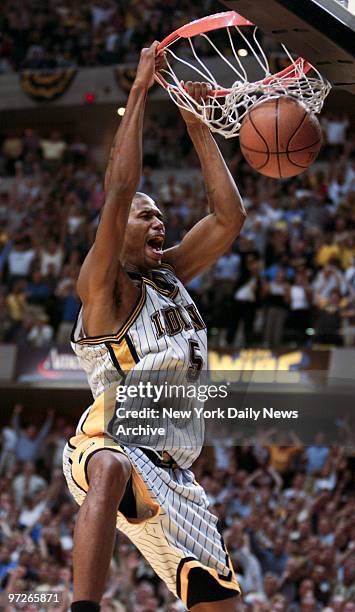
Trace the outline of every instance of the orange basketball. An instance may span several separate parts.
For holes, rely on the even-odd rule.
[[[318,155],[322,142],[322,134],[320,125],[314,114],[307,110],[304,104],[294,98],[286,96],[278,96],[258,103],[251,109],[243,120],[240,132],[240,142],[241,150],[247,162],[261,174],[274,178],[285,178],[295,176],[301,173],[313,163]]]

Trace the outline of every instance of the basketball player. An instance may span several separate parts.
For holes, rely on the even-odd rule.
[[[183,285],[213,264],[229,247],[238,235],[245,218],[245,211],[237,189],[209,129],[187,111],[181,111],[201,163],[211,212],[192,228],[178,246],[163,251],[165,229],[161,212],[151,198],[136,191],[140,180],[142,159],[142,126],[147,93],[153,82],[154,71],[162,66],[154,43],[142,53],[124,115],[114,141],[105,177],[105,204],[95,241],[82,267],[77,286],[82,305],[72,336],[72,345],[87,375],[95,401],[82,415],[76,433],[64,450],[64,470],[70,490],[81,506],[75,528],[73,553],[74,589],[73,612],[99,610],[114,543],[116,527],[131,539],[173,593],[193,612],[234,611],[240,591],[228,555],[216,526],[217,518],[209,512],[206,495],[188,468],[201,451],[201,441],[180,448],[168,438],[162,452],[155,449],[154,442],[127,446],[114,436],[107,425],[115,413],[117,385],[126,379],[126,373],[138,370],[147,372],[173,368],[185,374],[207,367],[206,326]],[[195,100],[207,98],[208,86],[201,83],[186,83],[186,89]],[[195,434],[188,420],[181,431],[182,439]]]

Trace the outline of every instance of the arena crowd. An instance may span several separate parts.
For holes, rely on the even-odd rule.
[[[69,0],[5,0],[2,7],[1,22],[2,37],[0,41],[0,72],[6,73],[26,69],[47,69],[69,65],[92,66],[136,62],[142,47],[156,40],[161,40],[168,34],[187,22],[210,13],[221,11],[216,0],[205,0],[200,7],[194,7],[187,1],[168,0],[162,1],[150,0],[90,0],[83,6]]]
[[[334,115],[323,115],[325,142],[320,158],[306,173],[289,180],[268,179],[251,170],[239,152],[238,143],[222,142],[223,152],[244,198],[248,214],[241,236],[211,271],[193,280],[188,289],[200,307],[209,330],[211,343],[223,347],[254,346],[276,347],[281,346],[342,345],[353,346],[355,341],[355,139],[347,118]],[[35,347],[67,343],[78,306],[75,283],[82,262],[93,240],[104,200],[102,175],[95,164],[88,145],[78,136],[61,134],[57,131],[41,134],[28,127],[23,133],[4,136],[0,145],[0,255],[0,298],[1,306],[0,341],[28,343]],[[207,210],[206,196],[197,171],[199,166],[182,121],[174,126],[165,117],[148,116],[144,131],[144,167],[140,190],[153,197],[164,213],[166,225],[166,247],[174,245]]]
[[[293,433],[288,440],[275,440],[275,432],[270,430],[255,438],[242,441],[229,437],[214,447],[206,447],[193,468],[197,479],[204,487],[214,513],[218,515],[222,532],[243,590],[245,612],[355,612],[354,510],[353,483],[354,459],[346,457],[347,433],[344,427],[342,447],[325,447],[322,434],[318,432],[312,445],[304,448]],[[58,604],[48,610],[66,612],[70,604],[73,533],[78,506],[70,497],[61,469],[61,456],[66,439],[72,435],[73,424],[49,411],[40,427],[33,426],[24,405],[15,405],[10,422],[1,431],[0,479],[0,594],[30,592],[36,594],[51,592],[58,593]],[[122,534],[118,534],[107,587],[103,600],[102,612],[183,612],[185,608],[169,593],[134,547]],[[38,603],[18,608],[29,612],[41,608]],[[14,606],[8,605],[3,612],[15,612]]]

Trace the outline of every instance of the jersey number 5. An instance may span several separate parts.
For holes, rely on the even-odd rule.
[[[201,370],[203,366],[203,359],[200,352],[200,347],[198,341],[194,340],[189,340],[189,366],[187,371],[187,375],[186,377],[188,381],[193,382],[197,380],[199,376]]]

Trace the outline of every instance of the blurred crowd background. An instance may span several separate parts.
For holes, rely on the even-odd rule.
[[[221,11],[221,5],[215,0],[206,0],[194,6],[186,0],[139,0],[89,0],[83,7],[70,0],[4,0],[0,20],[1,29],[0,48],[0,75],[28,69],[47,69],[70,66],[87,67],[136,63],[141,49],[155,40],[162,40],[166,35],[193,20]],[[213,55],[214,50],[201,38],[196,41],[197,47],[204,55]],[[266,48],[274,54],[277,48],[273,40],[260,34]],[[216,34],[221,48],[230,54],[230,47],[226,38],[223,34]],[[245,34],[249,36],[251,28],[247,28]]]
[[[108,65],[126,62],[135,62],[142,47],[156,40],[161,40],[168,34],[187,22],[210,13],[221,11],[216,0],[206,0],[199,6],[192,6],[189,1],[167,0],[163,1],[147,0],[90,0],[83,6],[69,0],[5,0],[2,9],[1,22],[2,38],[0,44],[0,73],[12,72],[28,68],[48,68],[71,65],[86,66]]]
[[[211,346],[234,350],[240,347],[278,347],[355,346],[355,131],[347,114],[323,113],[324,146],[316,163],[306,172],[291,180],[273,181],[252,171],[240,154],[238,141],[218,141],[240,191],[249,214],[240,237],[210,271],[195,279],[188,287],[208,326]],[[197,480],[204,486],[232,557],[244,594],[244,609],[251,612],[355,612],[354,502],[353,489],[354,459],[345,427],[342,446],[327,448],[320,432],[310,447],[303,447],[295,435],[276,441],[273,431],[249,440],[225,439],[224,444],[205,449],[194,467]],[[104,200],[103,169],[87,137],[73,129],[35,128],[29,124],[25,130],[0,128],[0,342],[37,347],[67,345],[79,305],[75,286],[80,266],[94,238]],[[46,421],[33,425],[34,408],[17,405],[0,434],[0,592],[59,592],[61,602],[48,609],[67,611],[70,604],[73,531],[77,509],[64,482],[61,465],[64,443],[72,435],[75,423],[49,410]],[[134,1],[90,0],[83,6],[69,0],[4,0],[0,17],[0,73],[71,65],[92,66],[136,62],[141,47],[197,17],[221,10],[214,0],[201,3],[201,11],[187,2],[146,0]],[[167,248],[177,243],[208,208],[197,159],[183,123],[170,114],[148,109],[144,130],[144,163],[140,190],[153,197],[165,215]],[[173,598],[128,540],[118,533],[102,612],[183,612],[183,606]],[[40,604],[26,604],[21,610],[38,610]]]
[[[239,154],[238,143],[220,143],[249,213],[241,236],[210,272],[194,280],[189,288],[208,323],[211,343],[223,347],[253,346],[354,345],[355,309],[354,224],[355,163],[354,138],[347,118],[327,114],[322,119],[326,144],[316,165],[298,178],[278,182],[252,172]],[[354,503],[353,488],[354,459],[345,444],[328,449],[319,433],[311,447],[303,447],[295,437],[276,443],[271,432],[269,438],[238,441],[226,438],[224,445],[206,449],[194,467],[197,479],[205,487],[229,549],[243,589],[245,610],[256,612],[351,612],[355,611]],[[104,199],[102,175],[84,139],[54,131],[42,134],[30,128],[18,135],[7,135],[2,139],[0,163],[2,180],[0,194],[1,341],[40,347],[67,343],[78,306],[75,284],[80,266],[94,237]],[[77,507],[69,496],[61,471],[61,455],[65,441],[72,435],[74,423],[51,413],[39,429],[30,424],[34,412],[17,405],[7,426],[2,429],[0,469],[0,588],[10,592],[59,590],[62,601],[53,609],[67,611],[71,595],[72,538]],[[157,117],[148,116],[144,130],[144,168],[140,189],[154,197],[166,216],[166,246],[174,245],[207,210],[203,184],[196,170],[199,166],[182,122],[172,127]],[[183,606],[174,600],[131,544],[119,533],[102,612],[182,612]],[[26,610],[37,610],[40,604],[32,604]]]
[[[354,132],[346,116],[326,114],[322,118],[325,144],[318,161],[308,171],[293,179],[277,181],[263,177],[250,169],[240,154],[238,140],[221,142],[222,150],[243,197],[248,216],[240,237],[210,271],[192,282],[189,288],[207,323],[212,345],[224,347],[253,346],[267,347],[320,345],[355,346],[355,143]],[[103,176],[85,140],[78,134],[64,134],[55,130],[41,133],[29,127],[22,133],[4,134],[0,146],[0,340],[4,342],[29,343],[36,347],[67,343],[78,306],[75,283],[82,262],[93,240],[104,201]],[[163,212],[166,224],[166,248],[179,242],[192,225],[207,212],[207,202],[196,156],[182,121],[175,122],[163,115],[148,115],[144,130],[144,170],[139,190],[153,197]]]
[[[355,503],[353,492],[354,459],[346,456],[347,430],[342,431],[343,446],[335,448],[326,447],[321,433],[316,434],[313,445],[302,447],[294,433],[276,440],[274,430],[268,430],[258,437],[239,441],[227,436],[222,444],[205,448],[193,468],[197,479],[205,489],[211,504],[211,510],[219,516],[221,530],[243,590],[244,603],[240,610],[255,612],[355,612],[355,562],[354,551],[355,529],[354,521]],[[0,457],[0,587],[4,592],[59,593],[59,604],[48,609],[67,611],[70,602],[73,532],[78,505],[70,498],[61,469],[61,456],[65,442],[72,432],[73,424],[49,411],[45,420],[36,427],[26,415],[26,407],[15,405],[11,419],[2,431],[2,449]],[[101,612],[182,612],[186,609],[172,597],[131,543],[123,535],[118,533],[106,591]],[[38,610],[40,603],[19,608],[27,611]],[[14,608],[8,605],[4,612],[13,612]]]

